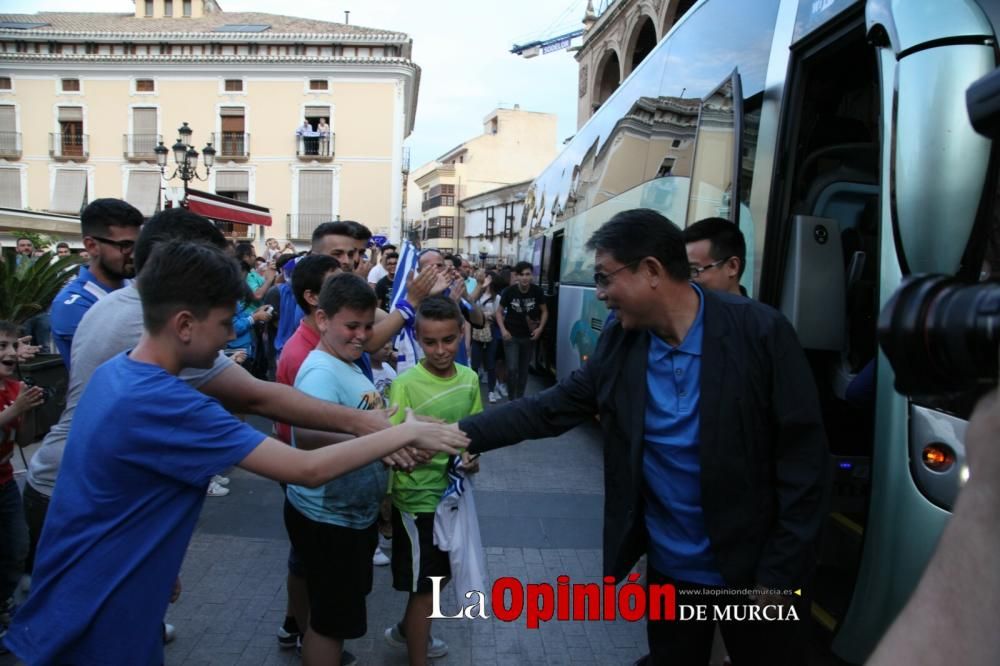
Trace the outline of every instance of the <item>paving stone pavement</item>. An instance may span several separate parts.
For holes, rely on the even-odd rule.
[[[168,666],[298,664],[294,651],[278,649],[275,632],[284,619],[287,543],[281,517],[282,494],[276,484],[234,469],[228,497],[208,499],[182,568],[183,593],[166,618],[177,627],[177,639],[165,650]],[[556,584],[557,575],[568,574],[574,583],[600,582],[603,467],[598,428],[589,424],[557,438],[519,445],[484,455],[475,488],[489,577],[513,576],[527,582]],[[436,666],[483,665],[497,666],[578,664],[604,666],[631,664],[646,652],[644,624],[624,622],[549,622],[528,630],[523,619],[508,623],[492,618],[485,620],[436,620],[432,632],[449,643],[448,656],[432,661]],[[406,597],[392,589],[389,567],[376,568],[373,593],[368,597],[368,631],[365,638],[346,642],[363,665],[405,666],[406,654],[392,649],[383,641],[383,630],[401,618]],[[444,589],[443,613],[453,615],[457,604],[449,588]]]

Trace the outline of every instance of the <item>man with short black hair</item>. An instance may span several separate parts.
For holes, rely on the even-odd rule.
[[[533,283],[534,276],[532,264],[524,260],[515,265],[512,276],[512,284],[503,291],[495,317],[504,342],[504,353],[508,374],[509,400],[514,400],[523,396],[526,388],[529,364],[534,350],[534,342],[539,339],[545,327],[548,317],[548,310],[543,290]]]
[[[692,280],[707,288],[746,296],[745,291],[739,283],[746,265],[746,249],[744,236],[736,224],[726,219],[715,217],[701,220],[687,227],[683,232]]]
[[[387,272],[385,265],[386,258],[389,253],[397,251],[397,246],[387,243],[380,247],[381,259],[368,273],[367,279],[370,285],[375,288],[381,279],[386,276]]]
[[[790,618],[793,605],[800,621],[722,622],[721,632],[734,663],[794,666],[804,663],[806,597],[790,594],[810,583],[829,486],[826,436],[813,374],[790,324],[779,312],[759,302],[692,284],[681,229],[652,209],[619,212],[593,234],[586,246],[594,251],[596,294],[617,316],[603,330],[596,349],[582,367],[546,391],[466,419],[458,425],[472,438],[472,454],[527,440],[555,436],[599,415],[604,445],[604,573],[620,582],[646,553],[649,584],[674,584],[687,604],[706,606],[755,605],[761,616]],[[709,660],[717,613],[708,609],[707,620],[648,621],[647,632],[650,654],[644,665],[704,666]]]
[[[78,276],[67,284],[53,300],[50,310],[51,327],[55,345],[66,367],[70,368],[72,340],[78,326],[84,315],[97,301],[113,291],[119,289],[134,275],[133,250],[144,218],[139,210],[123,200],[103,197],[92,202],[81,213],[80,223],[84,246],[90,258],[88,266],[81,266]]]
[[[384,267],[385,274],[378,282],[375,286],[375,290],[378,301],[378,307],[384,311],[388,312],[393,295],[392,289],[399,258],[398,252],[391,250],[384,253],[380,267]]]
[[[61,258],[71,256],[71,250],[69,244],[63,241],[56,244],[56,256]]]
[[[15,265],[20,266],[24,263],[30,263],[33,261],[34,253],[34,244],[32,240],[24,235],[16,239],[16,258]]]

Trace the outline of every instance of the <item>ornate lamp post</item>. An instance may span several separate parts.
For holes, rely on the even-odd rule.
[[[185,201],[187,197],[189,180],[195,179],[204,181],[208,179],[209,174],[214,162],[216,151],[212,146],[211,142],[207,142],[202,152],[205,169],[205,174],[203,178],[197,171],[197,163],[199,154],[191,145],[191,137],[193,132],[186,121],[178,130],[179,137],[173,146],[169,150],[161,141],[154,151],[156,155],[157,163],[165,180],[169,181],[175,178],[179,178],[184,182]],[[172,150],[176,166],[173,173],[168,178],[165,174],[168,161],[168,155]]]

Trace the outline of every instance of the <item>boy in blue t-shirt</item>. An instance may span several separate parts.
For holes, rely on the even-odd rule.
[[[52,499],[38,547],[30,596],[15,617],[4,642],[26,664],[163,664],[162,619],[167,606],[180,592],[175,582],[211,477],[234,464],[278,480],[314,486],[376,460],[405,445],[453,451],[468,441],[451,428],[414,422],[321,450],[304,452],[267,437],[231,416],[217,401],[189,387],[176,376],[182,368],[208,368],[232,334],[233,307],[244,286],[235,262],[213,246],[176,240],[156,247],[139,280],[145,330],[137,346],[99,366],[81,397],[64,455],[63,470]]]

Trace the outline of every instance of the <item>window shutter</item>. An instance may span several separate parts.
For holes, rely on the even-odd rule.
[[[73,214],[79,214],[83,206],[87,185],[87,174],[85,170],[69,169],[57,169],[52,200],[51,211]]]
[[[215,188],[216,192],[236,192],[249,191],[249,172],[245,171],[215,171]]]
[[[8,208],[22,208],[22,203],[20,185],[20,169],[0,169],[0,206]]]
[[[147,219],[155,214],[159,200],[160,184],[160,172],[153,171],[137,170],[129,173],[126,195],[125,200],[137,208]]]
[[[324,216],[332,218],[332,196],[333,176],[332,171],[309,170],[300,172],[299,189],[299,215]]]
[[[59,106],[58,109],[58,122],[83,122],[83,111],[82,107]]]

